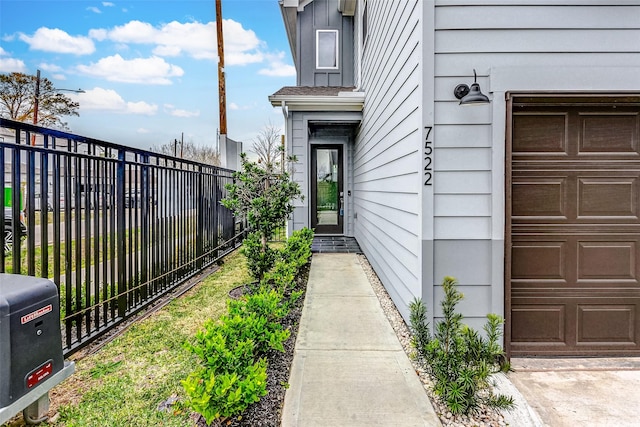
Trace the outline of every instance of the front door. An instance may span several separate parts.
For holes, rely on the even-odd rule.
[[[342,145],[326,145],[322,146],[312,146],[311,161],[311,226],[317,234],[335,234],[340,235],[344,233],[343,229],[344,207],[343,178]]]

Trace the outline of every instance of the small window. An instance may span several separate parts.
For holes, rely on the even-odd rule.
[[[338,69],[338,30],[318,30],[316,33],[316,68],[321,69]]]

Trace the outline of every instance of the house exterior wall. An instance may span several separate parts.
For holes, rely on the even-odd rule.
[[[465,296],[459,307],[470,325],[480,329],[488,312],[505,315],[504,275],[505,241],[505,176],[506,98],[510,92],[562,91],[567,92],[639,92],[640,60],[640,3],[629,0],[367,0],[367,41],[362,41],[362,19],[365,0],[358,0],[355,19],[339,15],[336,0],[314,0],[301,12],[298,30],[299,85],[354,85],[366,94],[360,124],[354,143],[345,144],[345,191],[353,190],[347,205],[345,235],[354,235],[403,316],[408,319],[408,305],[415,296],[424,299],[432,320],[441,316],[439,304],[443,293],[439,285],[445,275],[456,277]],[[302,187],[305,199],[297,202],[290,227],[296,229],[309,224],[309,155],[310,151],[309,122],[360,119],[351,113],[290,111],[287,120],[287,151],[298,156],[295,177]],[[339,27],[343,54],[351,55],[352,66],[338,77],[318,74],[315,65],[315,29]],[[491,97],[491,104],[462,108],[452,91],[460,83],[472,84],[474,68],[483,92]]]
[[[354,148],[354,187],[355,237],[400,311],[407,317],[409,303],[415,296],[422,296],[422,252],[421,165],[423,84],[422,65],[422,26],[420,17],[423,2],[419,0],[371,1],[367,2],[368,34],[362,53],[360,89],[366,92],[362,121]],[[361,15],[363,3],[359,2],[358,8]]]
[[[459,306],[469,324],[480,329],[489,311],[504,315],[504,271],[506,94],[511,91],[638,91],[637,78],[640,73],[640,5],[630,1],[563,1],[535,0],[521,1],[435,0],[367,1],[368,39],[363,47],[360,39],[364,1],[358,1],[355,48],[357,84],[366,94],[362,123],[354,145],[355,236],[404,317],[408,318],[408,304],[413,297],[422,297],[435,317],[441,316],[439,304],[443,293],[439,285],[446,274],[457,278],[465,298]],[[491,104],[475,107],[461,107],[452,92],[457,83],[473,83],[473,69],[477,70],[478,80],[484,93],[490,94]],[[431,158],[434,170],[430,187],[424,185],[426,128],[432,128],[428,141],[434,149]]]
[[[310,136],[309,124],[326,122],[337,123],[353,123],[360,120],[360,114],[348,112],[315,112],[293,111],[288,114],[286,124],[287,144],[286,148],[287,154],[296,156],[297,161],[294,165],[293,179],[300,185],[302,196],[294,201],[294,210],[292,214],[292,220],[288,221],[289,236],[292,231],[310,226],[311,186],[310,168],[311,146],[315,144],[337,144],[343,146],[343,161],[344,181],[343,188],[345,196],[344,215],[344,236],[354,236],[354,222],[353,215],[354,207],[353,196],[348,196],[349,192],[354,195],[353,166],[353,158],[354,142],[350,136],[344,136],[317,138]]]
[[[480,327],[487,312],[504,313],[504,263],[506,94],[510,91],[638,91],[637,77],[640,70],[640,4],[627,1],[479,1],[441,0],[435,2],[435,122],[434,141],[435,147],[434,280],[439,281],[444,274],[458,277],[465,298],[460,307],[470,324]],[[478,73],[478,80],[484,93],[491,93],[491,104],[477,107],[460,107],[452,89],[459,83],[472,83],[474,67]],[[436,300],[442,291],[435,286]]]
[[[316,0],[306,6],[303,11],[298,14],[299,19],[297,57],[299,61],[299,72],[297,76],[297,86],[352,86],[354,82],[353,17],[345,17],[338,11],[338,0]],[[316,69],[316,30],[338,30],[339,55],[338,68],[334,70]]]

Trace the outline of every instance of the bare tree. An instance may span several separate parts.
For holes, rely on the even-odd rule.
[[[0,116],[12,120],[33,123],[37,77],[21,73],[14,72],[9,74],[0,74]],[[75,102],[55,89],[52,82],[45,78],[40,79],[38,101],[38,125],[49,127],[57,127],[61,129],[67,129],[67,124],[60,117],[65,116],[78,116],[79,103]]]
[[[173,156],[216,166],[220,166],[220,158],[219,153],[215,148],[211,147],[196,146],[193,142],[186,142],[182,143],[176,140],[159,146],[152,147],[152,151],[163,154]]]
[[[283,149],[281,141],[280,129],[270,123],[263,128],[253,142],[253,151],[257,156],[259,165],[269,170],[273,170],[282,166],[282,160]]]

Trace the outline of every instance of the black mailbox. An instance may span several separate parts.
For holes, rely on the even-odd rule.
[[[9,405],[29,392],[64,368],[62,349],[58,294],[56,285],[48,279],[9,274],[0,274],[0,408]]]

